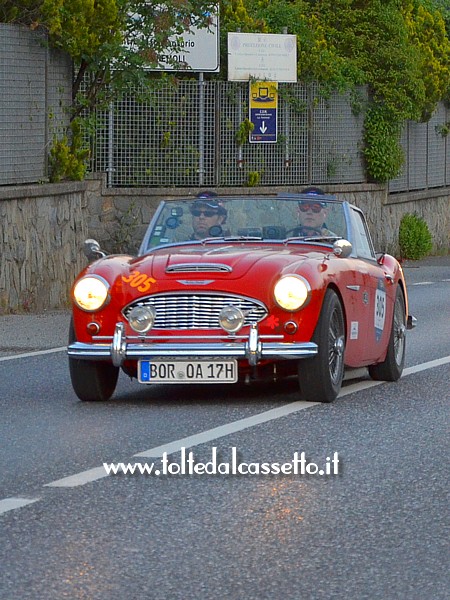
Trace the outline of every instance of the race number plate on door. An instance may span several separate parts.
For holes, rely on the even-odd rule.
[[[221,361],[219,360],[193,360],[189,361],[175,360],[171,361],[149,360],[140,360],[138,367],[138,381],[145,384],[160,383],[168,384],[209,383],[235,383],[237,380],[237,360],[232,360]]]

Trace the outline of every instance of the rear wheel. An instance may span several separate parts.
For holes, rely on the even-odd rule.
[[[333,290],[329,289],[326,293],[318,323],[312,339],[318,346],[318,354],[312,359],[300,360],[298,366],[299,383],[303,398],[308,401],[331,403],[337,396],[341,388],[344,371],[345,327],[342,305],[337,295]]]
[[[114,366],[110,362],[82,360],[71,357],[69,357],[69,368],[72,385],[75,392],[79,399],[83,401],[103,401],[107,400],[111,397],[115,390],[119,373],[119,369]],[[73,323],[71,321],[69,335],[69,344],[76,341]]]
[[[369,373],[372,379],[386,381],[397,381],[401,376],[403,371],[405,359],[406,341],[405,337],[406,327],[405,302],[402,290],[398,286],[396,294],[391,330],[386,358],[383,362],[378,364],[369,366]]]

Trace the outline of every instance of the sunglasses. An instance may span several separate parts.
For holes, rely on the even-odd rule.
[[[324,207],[319,203],[299,203],[299,208],[301,212],[306,212],[311,209],[313,213],[320,213],[323,209]]]
[[[199,216],[203,215],[206,217],[211,217],[219,215],[217,211],[209,210],[204,210],[194,209],[190,212],[192,212],[193,216],[197,217],[201,217]]]

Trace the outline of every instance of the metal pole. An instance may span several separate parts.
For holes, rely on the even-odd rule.
[[[108,156],[107,179],[107,183],[108,187],[112,187],[112,183],[114,167],[114,112],[113,105],[112,101],[109,105],[108,118]]]
[[[243,96],[243,90],[240,84],[238,84],[238,95],[237,112],[238,128],[243,120],[242,112]],[[243,169],[243,145],[239,142],[238,151],[238,168]]]
[[[204,159],[205,125],[204,121],[205,117],[205,113],[204,80],[204,73],[200,71],[199,76],[199,170],[198,168],[199,176],[199,185],[203,187],[204,181]]]
[[[285,115],[284,124],[285,148],[285,167],[287,168],[291,166],[290,156],[289,149],[289,142],[290,120],[290,107],[289,102],[285,99],[283,103]],[[288,33],[288,28],[284,27],[282,31],[284,35]]]

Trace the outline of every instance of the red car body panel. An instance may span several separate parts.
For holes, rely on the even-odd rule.
[[[189,254],[182,248],[168,250],[156,250],[153,255],[136,258],[123,256],[111,256],[90,265],[82,272],[77,280],[90,273],[98,274],[111,282],[110,301],[105,307],[93,315],[74,307],[74,322],[77,340],[88,343],[92,341],[92,335],[88,334],[87,325],[94,320],[101,326],[98,335],[112,336],[122,308],[138,298],[165,292],[186,292],[186,285],[179,282],[189,280],[189,291],[197,290],[200,294],[213,288],[215,292],[235,293],[258,298],[269,308],[269,316],[259,324],[261,334],[283,334],[286,341],[310,341],[319,316],[325,291],[330,286],[336,290],[342,299],[346,315],[347,340],[345,363],[351,367],[358,367],[380,361],[385,358],[389,327],[384,328],[380,338],[376,339],[374,323],[376,281],[383,281],[385,273],[393,278],[393,283],[386,284],[386,295],[387,301],[385,323],[391,323],[394,298],[394,291],[398,282],[404,287],[404,280],[396,259],[386,256],[382,266],[351,258],[342,259],[314,246],[292,246],[281,251],[275,246],[267,248],[245,244],[226,244],[220,252],[210,256],[206,247],[191,248]],[[280,274],[298,272],[308,279],[312,288],[311,300],[303,310],[290,313],[281,309],[274,303],[271,291]],[[168,266],[195,264],[199,262],[213,266],[225,263],[233,268],[233,273],[206,272],[183,274],[166,274]],[[284,332],[284,324],[291,320],[298,324],[298,331],[294,338]],[[127,280],[133,274],[144,275],[154,281],[137,285]],[[361,286],[369,295],[368,303],[360,302],[361,292],[352,291],[348,286]],[[352,339],[351,324],[357,322],[361,328],[356,339]],[[125,325],[127,334],[132,334],[126,319],[121,317]],[[174,340],[185,332],[173,331]],[[191,335],[206,334],[201,330],[194,330]],[[218,327],[218,331],[225,339],[227,335]],[[250,275],[257,270],[258,275],[254,279]],[[211,280],[210,284],[205,285],[205,280]]]

